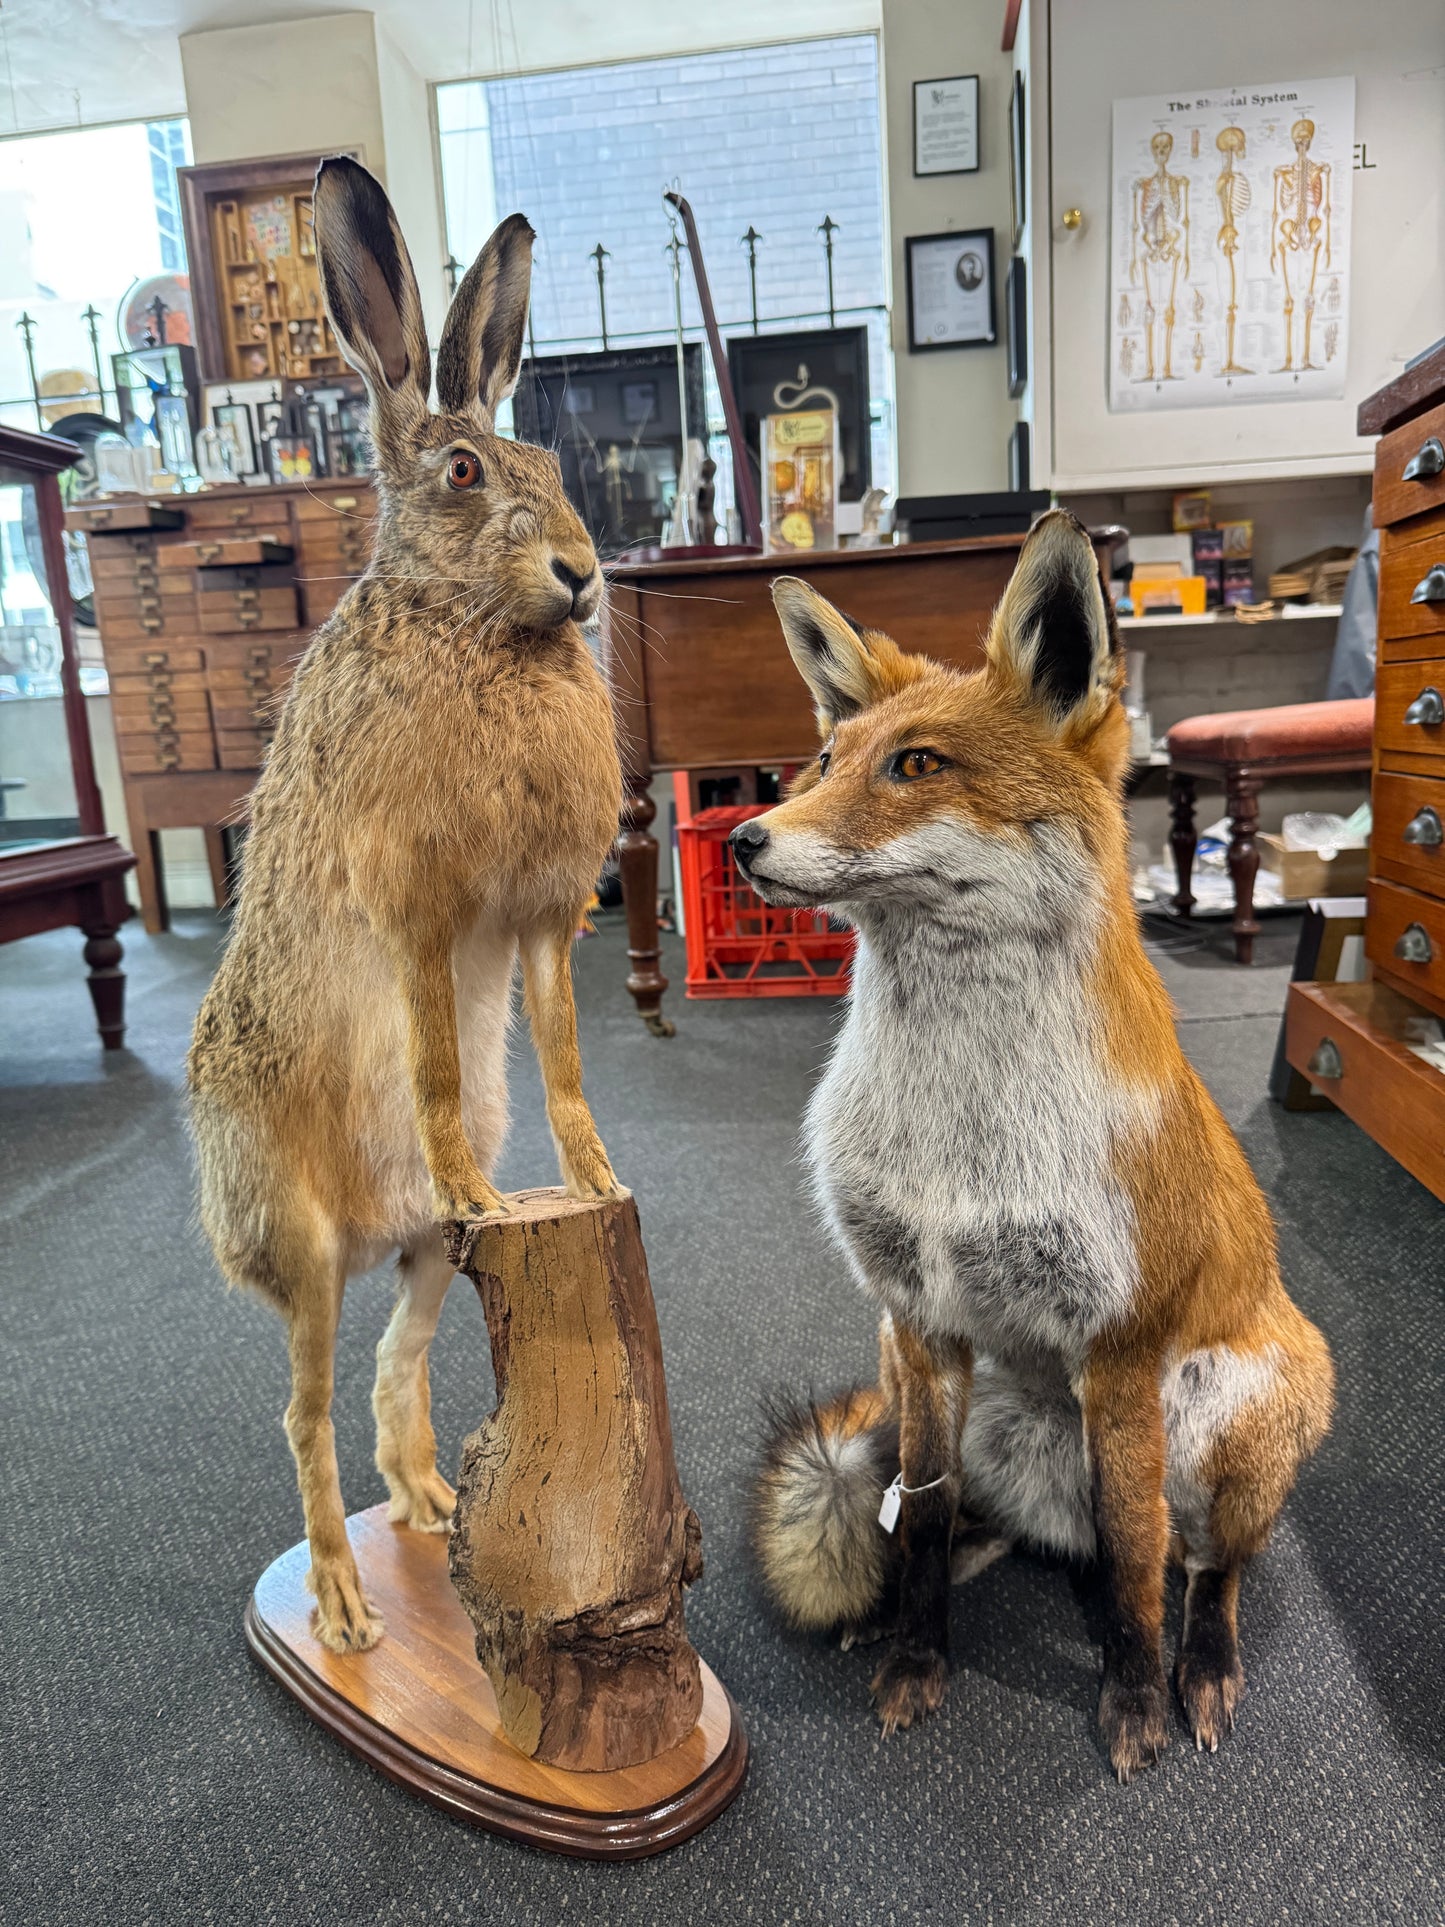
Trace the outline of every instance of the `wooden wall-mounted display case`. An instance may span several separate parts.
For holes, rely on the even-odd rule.
[[[328,377],[346,369],[326,314],[315,247],[312,194],[320,156],[294,155],[192,167],[177,170],[183,211],[201,375],[208,382]]]

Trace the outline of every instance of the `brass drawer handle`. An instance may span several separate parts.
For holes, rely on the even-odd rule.
[[[1426,440],[1402,472],[1402,480],[1424,482],[1441,474],[1445,469],[1445,447],[1439,438],[1432,436]]]
[[[168,651],[149,651],[144,658],[147,669],[152,671],[169,667]]]
[[[218,542],[203,542],[198,544],[196,552],[198,562],[204,564],[209,562],[222,553],[223,543]]]
[[[1337,1080],[1342,1077],[1344,1068],[1339,1050],[1333,1039],[1325,1035],[1320,1041],[1307,1063],[1306,1070],[1311,1078],[1319,1080]]]
[[[1394,945],[1394,955],[1401,960],[1414,963],[1430,963],[1433,959],[1433,949],[1429,935],[1424,926],[1417,922],[1411,922]]]
[[[1424,604],[1445,602],[1445,564],[1435,563],[1427,572],[1414,589],[1410,599],[1412,604]]]
[[[1408,707],[1403,718],[1404,724],[1432,727],[1445,722],[1445,700],[1438,689],[1428,685]]]
[[[1402,831],[1402,839],[1405,843],[1425,848],[1437,848],[1445,839],[1445,834],[1440,817],[1432,806],[1426,805],[1419,810]]]
[[[233,507],[229,512],[232,523],[237,524],[248,522],[251,518],[252,511],[249,503]]]
[[[161,617],[148,615],[140,617],[140,626],[149,633],[157,633],[165,626]]]

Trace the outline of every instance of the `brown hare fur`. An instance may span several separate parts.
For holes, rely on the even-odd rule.
[[[395,217],[377,181],[354,161],[328,160],[316,178],[316,238],[327,306],[337,337],[369,387],[380,513],[373,561],[312,640],[297,670],[253,804],[243,878],[231,941],[198,1017],[188,1067],[203,1224],[225,1276],[269,1298],[289,1324],[292,1394],[284,1425],[298,1467],[321,1640],[335,1651],[371,1647],[383,1626],[364,1596],[346,1534],[331,1418],[335,1334],[346,1280],[400,1246],[400,1297],[379,1349],[373,1405],[392,1518],[424,1531],[446,1531],[455,1495],[436,1469],[426,1355],[452,1274],[439,1225],[507,1208],[486,1175],[506,1129],[504,1045],[517,954],[564,1184],[575,1197],[613,1195],[617,1185],[582,1092],[569,945],[617,826],[621,786],[609,697],[576,622],[594,614],[603,592],[594,547],[565,497],[553,455],[494,436],[494,414],[518,377],[530,281],[532,230],[519,214],[500,224],[455,294],[436,361],[439,413],[429,412],[431,365],[415,278]]]

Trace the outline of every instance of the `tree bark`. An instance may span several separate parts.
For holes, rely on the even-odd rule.
[[[555,1189],[516,1193],[511,1216],[499,1222],[453,1226],[451,1256],[478,1288],[491,1340],[498,1406],[463,1446],[450,1575],[476,1630],[477,1657],[491,1678],[506,1734],[522,1752],[560,1767],[597,1771],[641,1764],[681,1742],[697,1723],[702,1695],[698,1658],[687,1640],[681,1592],[702,1570],[700,1527],[682,1495],[674,1460],[659,1335],[633,1198],[579,1203]]]

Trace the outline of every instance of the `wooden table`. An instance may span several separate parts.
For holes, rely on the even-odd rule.
[[[618,846],[629,937],[629,990],[646,1025],[657,1035],[673,1031],[661,1008],[667,981],[659,969],[657,902],[658,846],[650,828],[656,812],[648,790],[654,772],[801,763],[817,751],[817,735],[810,697],[787,652],[769,589],[774,576],[801,577],[856,621],[887,632],[902,646],[964,669],[980,666],[988,621],[1010,577],[1024,536],[1017,534],[793,556],[770,555],[610,565],[603,632],[606,668],[614,694],[625,783],[624,818]],[[1124,531],[1112,528],[1094,532],[1101,557],[1123,538]]]

